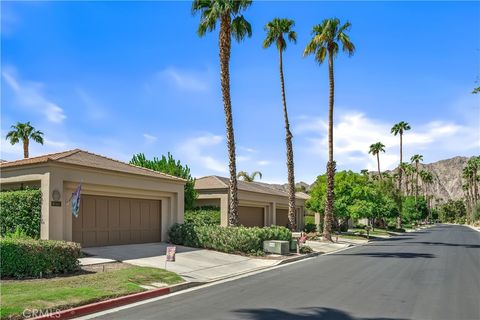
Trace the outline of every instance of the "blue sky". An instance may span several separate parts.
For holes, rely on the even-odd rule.
[[[290,44],[284,57],[287,99],[293,131],[297,180],[312,182],[317,175],[324,172],[327,154],[326,127],[328,100],[327,66],[318,66],[311,57],[302,58],[302,52],[310,36],[311,27],[329,16],[353,23],[350,35],[358,50],[351,59],[341,54],[335,62],[336,91],[335,130],[335,155],[339,169],[375,169],[375,158],[368,154],[368,145],[381,140],[387,147],[386,153],[381,155],[382,169],[393,168],[398,161],[398,138],[390,135],[391,125],[401,120],[409,122],[413,128],[405,136],[405,154],[422,153],[426,163],[458,155],[480,154],[480,98],[469,93],[480,79],[480,2],[255,2],[245,14],[253,28],[253,37],[232,46],[231,69],[232,98],[237,149],[238,170],[260,170],[267,182],[284,182],[286,178],[284,136],[278,69],[278,54],[274,49],[262,50],[265,23],[275,17],[287,17],[296,20],[297,44]],[[199,39],[195,32],[199,18],[190,14],[190,2],[1,2],[1,133],[3,137],[15,121],[31,121],[34,126],[45,132],[45,145],[31,145],[31,155],[80,148],[126,161],[135,153],[144,152],[148,157],[161,156],[169,151],[191,167],[195,176],[214,174],[227,175],[227,165],[223,107],[220,94],[217,31]],[[2,138],[1,157],[8,160],[22,157],[21,145],[11,146]]]

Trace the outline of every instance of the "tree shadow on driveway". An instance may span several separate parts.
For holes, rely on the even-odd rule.
[[[480,247],[480,245],[472,244],[460,244],[452,243],[434,242],[410,242],[408,243],[416,244],[433,245],[446,246],[459,247],[472,248],[479,249]]]
[[[403,252],[364,252],[360,253],[347,253],[331,254],[334,255],[357,256],[366,256],[380,258],[409,258],[407,259],[416,258],[435,258],[436,256],[432,254],[428,253],[423,253]]]
[[[380,317],[382,318],[367,317],[369,318],[361,318],[355,317],[344,311],[332,308],[314,307],[308,308],[299,308],[294,312],[271,308],[247,309],[243,309],[235,310],[234,312],[244,319],[259,320],[268,320],[272,319],[277,320],[351,320],[407,320],[405,319]]]

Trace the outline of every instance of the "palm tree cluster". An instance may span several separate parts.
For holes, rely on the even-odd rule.
[[[480,217],[476,216],[480,211],[480,205],[479,201],[480,197],[479,191],[480,171],[480,156],[474,156],[469,159],[466,165],[463,169],[463,179],[464,181],[463,188],[467,210],[467,218],[469,222],[473,222]]]
[[[230,226],[238,225],[238,212],[237,179],[240,176],[247,180],[248,174],[236,174],[236,161],[232,106],[230,94],[230,73],[229,66],[231,51],[231,37],[239,42],[252,35],[252,27],[242,14],[252,4],[252,0],[194,0],[192,6],[192,12],[200,15],[200,21],[197,32],[200,37],[216,28],[218,22],[220,26],[218,40],[220,55],[220,68],[221,88],[224,107],[230,176],[228,221]],[[331,241],[331,228],[333,219],[335,162],[333,156],[333,123],[334,101],[334,60],[341,49],[350,56],[354,54],[355,48],[348,35],[351,25],[348,21],[342,25],[338,18],[324,19],[320,24],[314,26],[312,30],[312,38],[305,47],[304,56],[313,55],[315,60],[321,65],[328,59],[329,94],[328,139],[328,158],[327,169],[328,179],[324,231],[324,237]],[[293,20],[285,18],[275,18],[265,25],[266,36],[263,42],[263,48],[269,48],[274,44],[278,52],[280,87],[284,120],[286,151],[286,161],[288,176],[289,210],[289,228],[293,230],[297,228],[295,209],[295,187],[294,168],[293,145],[288,114],[283,65],[283,52],[287,49],[287,42],[296,43],[297,35],[293,29],[295,24]]]
[[[414,196],[416,205],[418,198],[420,189],[419,184],[419,179],[421,179],[423,188],[423,196],[427,204],[427,207],[430,212],[431,206],[431,192],[430,187],[433,183],[434,177],[432,173],[426,170],[420,170],[420,164],[423,160],[423,155],[417,154],[411,156],[410,163],[406,162],[403,162],[403,136],[406,131],[411,130],[411,126],[406,121],[400,121],[391,127],[391,133],[395,136],[399,135],[400,141],[400,161],[397,172],[393,176],[397,181],[398,190],[405,196]],[[381,182],[385,173],[382,174],[380,167],[380,153],[385,153],[385,145],[379,141],[369,146],[369,154],[376,156],[377,164],[378,178]],[[400,202],[399,214],[397,218],[397,228],[401,228],[401,215],[402,209]]]

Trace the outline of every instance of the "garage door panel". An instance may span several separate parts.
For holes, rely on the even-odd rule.
[[[84,231],[82,237],[82,244],[85,246],[92,246],[96,245],[96,232],[94,231]]]
[[[95,222],[96,216],[95,212],[96,208],[95,207],[95,200],[94,198],[86,197],[84,196],[83,204],[84,206],[82,211],[83,215],[81,226],[85,229],[86,228],[95,228]]]
[[[110,228],[117,229],[120,227],[120,223],[119,218],[120,220],[119,211],[119,200],[113,199],[111,199],[108,204],[108,224]]]
[[[120,228],[123,229],[129,229],[131,225],[130,216],[130,202],[127,200],[120,200],[119,216]]]
[[[74,219],[72,223],[72,237],[74,241],[81,243],[83,247],[150,242],[156,242],[161,240],[161,206],[159,200],[147,200],[85,195],[82,198],[79,217]]]
[[[286,227],[288,223],[288,209],[278,209],[277,207],[276,212],[276,225]]]
[[[120,231],[120,239],[119,243],[122,244],[127,244],[131,242],[130,238],[130,231]]]
[[[96,225],[95,225],[97,229],[106,229],[108,226],[108,200],[105,198],[97,198],[95,202],[95,208],[96,212],[95,213]]]
[[[155,228],[155,226],[160,225],[160,216],[158,213],[158,205],[156,209],[157,210],[152,210],[149,212],[149,216],[150,226],[151,228]]]
[[[135,200],[132,200],[130,204],[130,215],[131,213],[130,220],[130,228],[136,229],[140,228],[141,224],[140,209],[140,202]]]
[[[142,229],[146,228],[148,229],[150,225],[150,203],[146,202],[142,202],[140,206],[140,225],[142,228]]]
[[[111,243],[120,243],[120,231],[109,231],[108,236],[108,242]]]
[[[142,242],[142,238],[141,231],[139,230],[131,230],[130,235],[131,236],[130,241],[132,243],[140,243]]]
[[[104,245],[108,245],[109,243],[109,232],[107,231],[97,231],[96,236],[96,245],[102,246]]]
[[[239,217],[239,223],[244,226],[248,227],[252,227],[256,226],[263,227],[264,225],[264,209],[260,207],[254,207],[240,206],[238,207]]]

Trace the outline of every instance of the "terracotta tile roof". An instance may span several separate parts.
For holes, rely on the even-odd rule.
[[[243,191],[247,191],[266,194],[275,195],[284,197],[288,197],[288,192],[280,189],[274,185],[258,182],[246,182],[238,179],[238,189]],[[195,189],[199,190],[216,189],[228,189],[229,183],[229,178],[217,176],[208,176],[196,179],[195,184]],[[296,197],[300,199],[307,199],[310,197],[306,194],[302,193],[296,193]]]
[[[100,155],[78,149],[71,150],[62,152],[43,155],[41,156],[24,159],[13,161],[9,161],[0,163],[0,169],[3,168],[16,167],[44,163],[51,161],[61,163],[77,165],[86,167],[90,167],[120,172],[161,178],[179,181],[185,181],[184,179],[174,176],[126,163]]]

